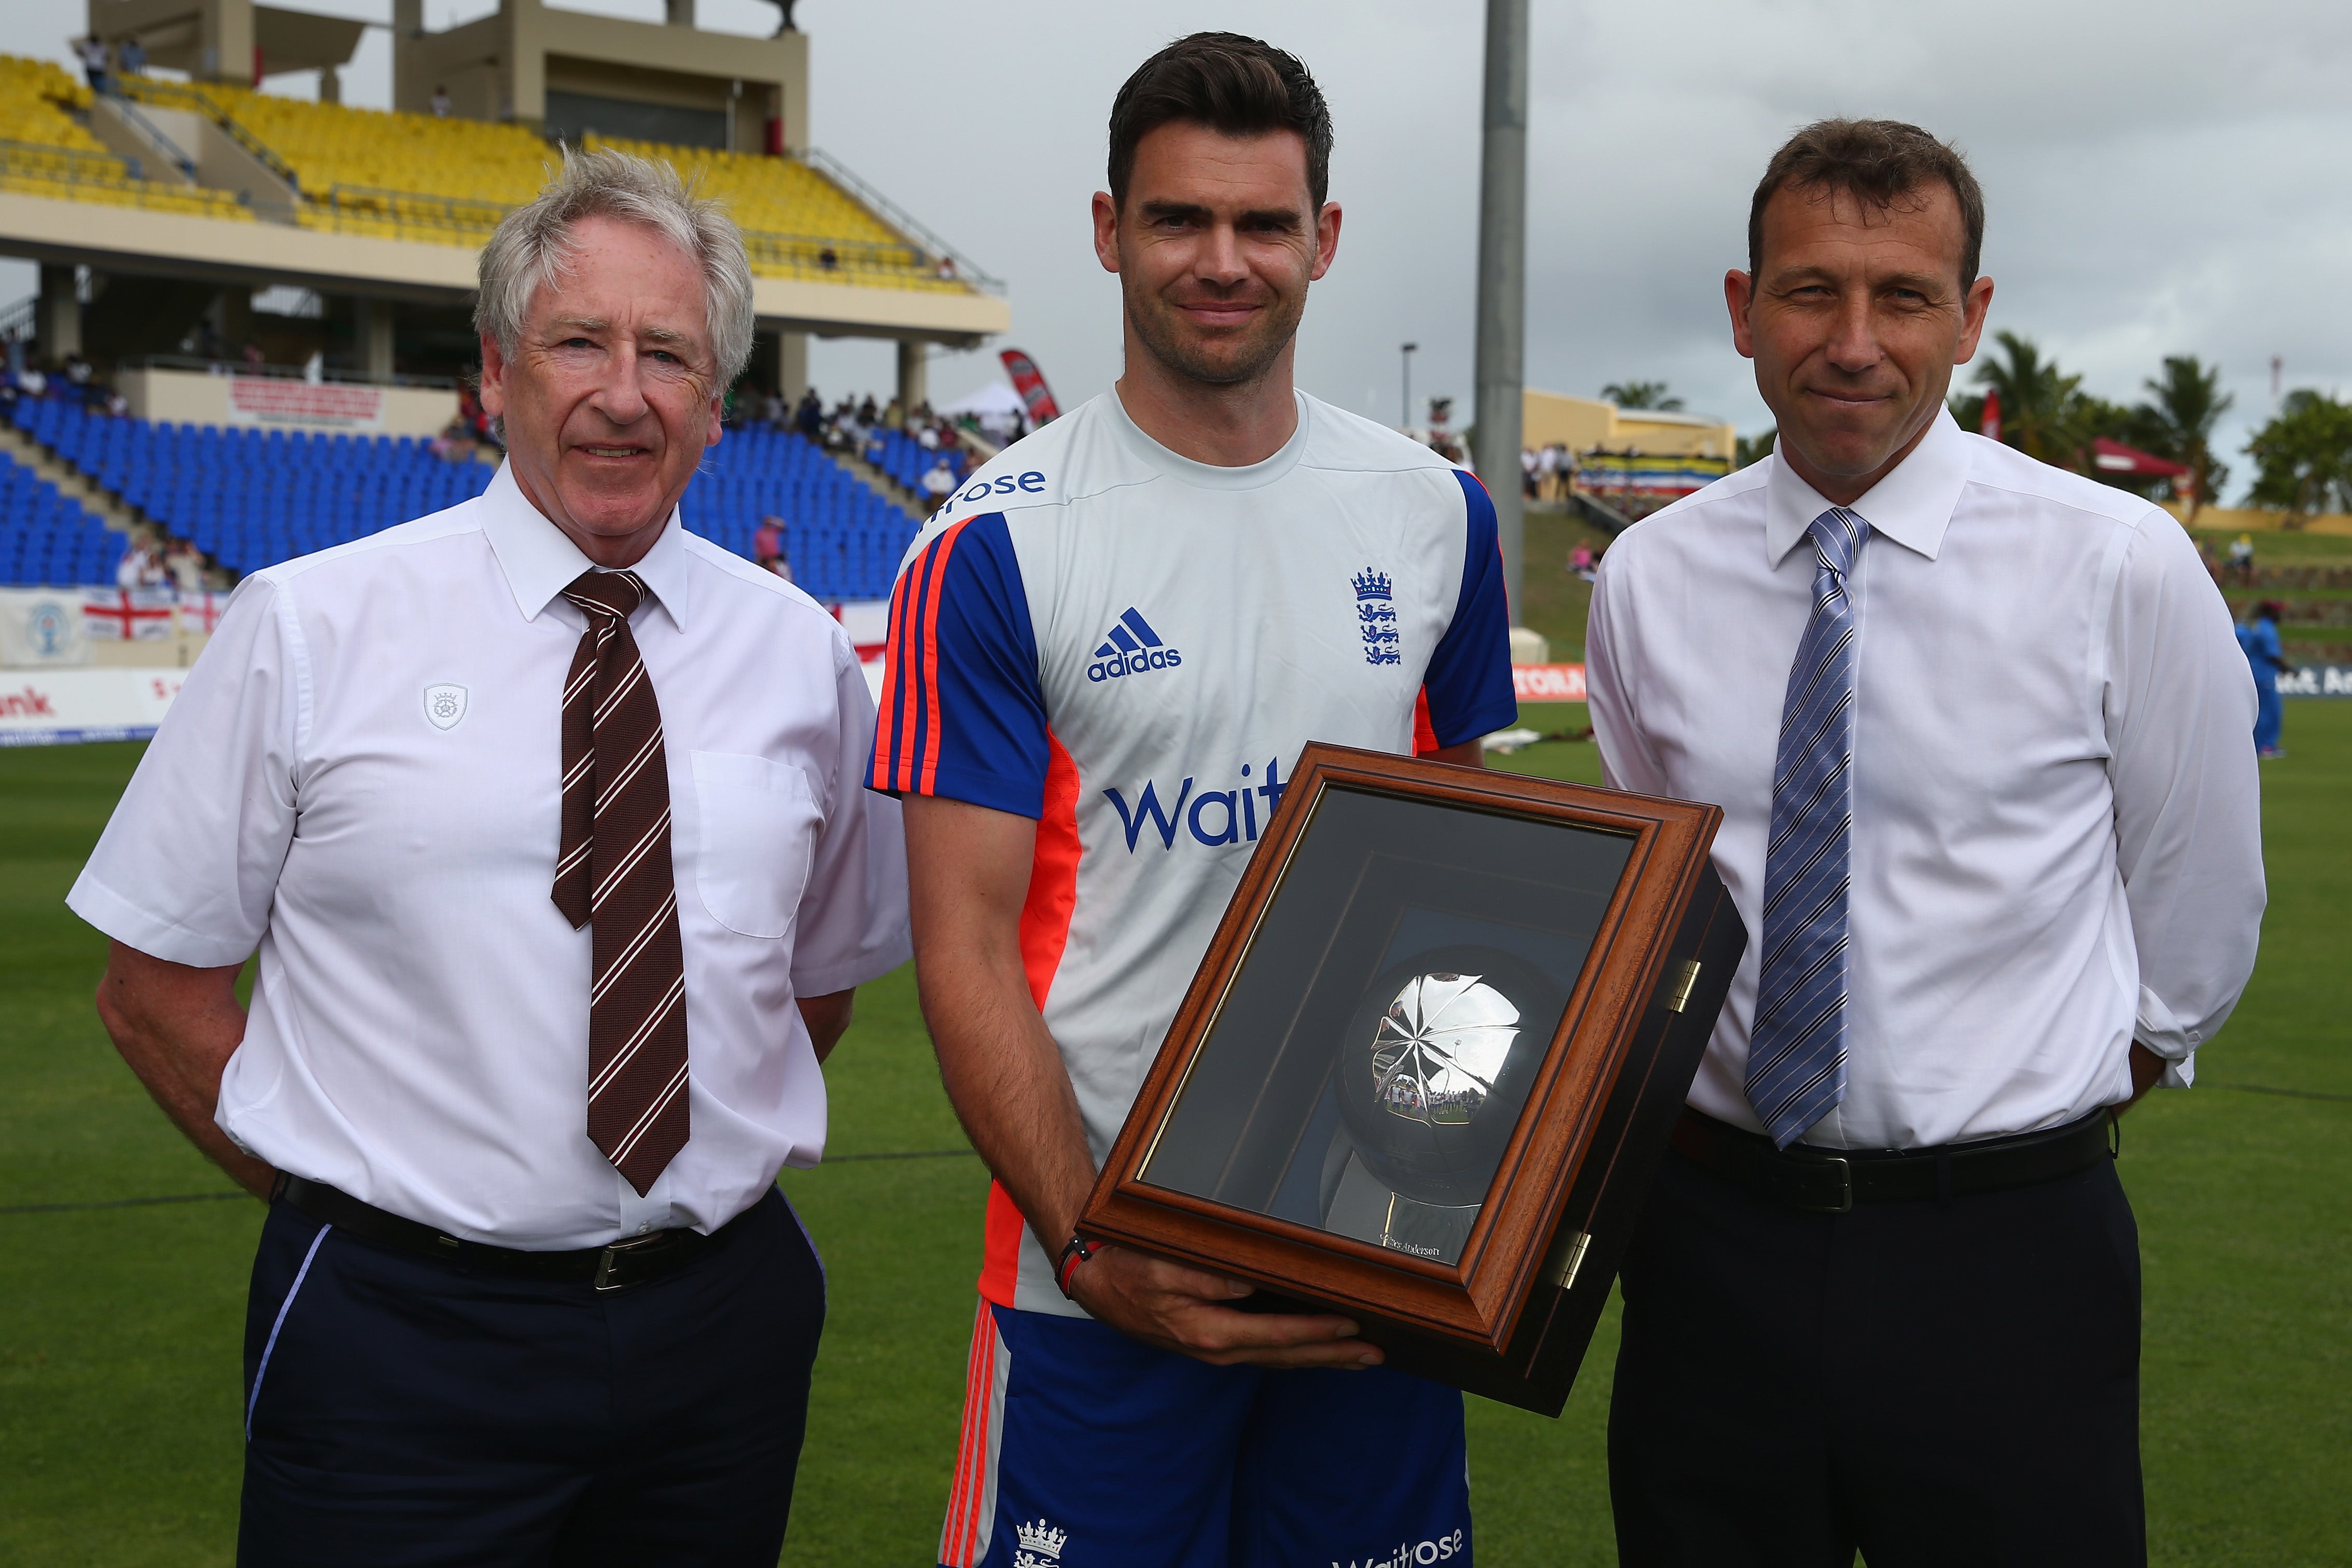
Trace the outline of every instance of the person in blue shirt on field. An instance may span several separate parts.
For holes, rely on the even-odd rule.
[[[2276,601],[2266,600],[2256,605],[2253,621],[2237,627],[2238,638],[2248,658],[2257,687],[2258,707],[2253,736],[2259,758],[2266,760],[2284,756],[2281,742],[2284,707],[2276,686],[2279,674],[2293,668],[2284,659],[2278,623],[2284,607]]]

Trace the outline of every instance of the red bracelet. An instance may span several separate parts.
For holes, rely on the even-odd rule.
[[[1076,1268],[1102,1247],[1102,1243],[1073,1236],[1062,1250],[1056,1268],[1056,1284],[1066,1299],[1076,1300],[1070,1286]]]

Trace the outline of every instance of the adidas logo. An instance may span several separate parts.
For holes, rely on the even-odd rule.
[[[1087,669],[1087,679],[1097,683],[1152,670],[1173,668],[1181,664],[1179,649],[1167,646],[1135,607],[1128,608],[1111,627],[1105,641],[1094,653],[1094,661]]]

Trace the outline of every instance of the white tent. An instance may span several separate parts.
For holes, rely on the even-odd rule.
[[[995,380],[984,384],[975,391],[960,399],[938,407],[937,412],[950,416],[971,413],[985,425],[1003,422],[1006,416],[1019,414],[1025,416],[1025,405],[1018,393],[1006,381]]]

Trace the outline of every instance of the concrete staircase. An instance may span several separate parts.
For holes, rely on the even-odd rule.
[[[928,497],[908,489],[854,453],[827,449],[826,455],[876,493],[919,523],[928,519],[934,508]]]
[[[75,467],[51,453],[12,423],[0,419],[0,450],[56,486],[61,495],[78,501],[106,526],[155,549],[167,538],[164,531],[140,510],[89,480]]]

